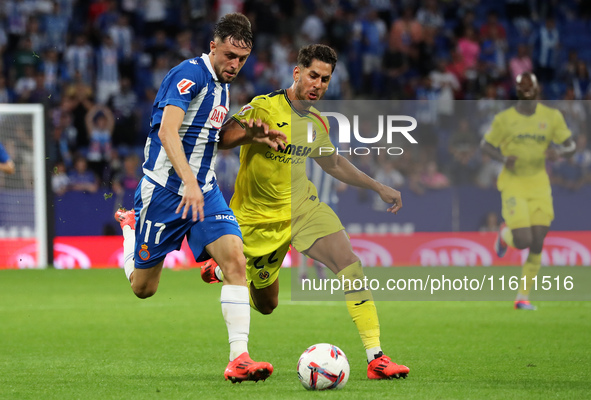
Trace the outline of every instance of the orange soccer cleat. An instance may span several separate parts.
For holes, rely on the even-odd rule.
[[[230,380],[232,383],[241,382],[246,380],[253,381],[265,380],[273,373],[273,366],[267,362],[255,362],[250,358],[248,353],[244,352],[238,357],[232,361],[230,361],[225,371],[224,376],[226,380]]]
[[[528,301],[524,300],[516,300],[514,303],[514,309],[524,310],[528,310],[533,311],[537,310],[537,307],[533,305]]]
[[[409,368],[403,365],[399,365],[395,363],[391,362],[390,358],[382,354],[373,360],[369,363],[368,368],[367,375],[369,379],[381,379],[406,378],[409,372]]]
[[[201,266],[201,277],[204,282],[212,284],[221,282],[221,280],[216,276],[215,271],[218,265],[213,259],[209,259],[205,264]]]
[[[133,210],[126,210],[123,208],[119,208],[121,209],[117,210],[114,216],[116,220],[120,223],[122,230],[124,226],[128,226],[133,230],[135,230],[135,214]]]

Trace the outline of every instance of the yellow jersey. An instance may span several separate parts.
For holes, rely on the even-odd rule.
[[[279,90],[267,95],[257,96],[232,117],[242,126],[241,119],[260,119],[269,125],[270,129],[281,130],[287,137],[286,149],[276,151],[264,144],[256,143],[241,146],[240,154],[240,165],[235,184],[235,192],[230,202],[230,206],[234,212],[240,224],[248,225],[289,221],[292,217],[304,214],[308,210],[308,206],[317,202],[318,195],[316,189],[306,176],[306,159],[332,155],[335,149],[329,138],[329,126],[327,118],[321,116],[319,111],[312,107],[309,111],[301,112],[295,109],[285,90]]]
[[[531,197],[551,195],[551,189],[549,179],[545,167],[546,151],[550,143],[561,144],[572,135],[560,111],[538,103],[535,112],[531,115],[525,115],[520,113],[513,107],[501,112],[495,116],[491,128],[484,137],[487,142],[498,148],[504,156],[517,156],[514,171],[503,168],[497,182],[497,186],[500,191],[508,191],[513,192]]]

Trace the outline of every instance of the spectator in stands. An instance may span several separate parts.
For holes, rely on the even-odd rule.
[[[507,36],[505,28],[499,21],[497,12],[494,9],[488,12],[486,21],[480,28],[479,32],[481,38],[490,38],[492,30],[496,31],[496,36],[501,40],[505,40]]]
[[[76,156],[74,163],[74,169],[68,175],[70,183],[69,190],[93,193],[97,192],[99,186],[97,177],[93,172],[89,170],[85,158],[81,156]]]
[[[87,114],[85,119],[87,132],[89,133],[90,143],[87,159],[94,163],[102,163],[107,162],[111,159],[112,141],[112,135],[114,127],[114,115],[108,107],[97,104],[90,109]]]
[[[423,28],[419,22],[414,18],[414,11],[412,7],[408,6],[403,9],[402,17],[396,20],[391,26],[389,34],[389,41],[392,46],[400,51],[405,55],[409,55],[413,46],[421,41],[423,37]]]
[[[471,70],[475,69],[480,53],[480,48],[476,34],[474,28],[470,27],[466,27],[464,36],[458,39],[457,46],[457,51],[460,53],[466,70]]]
[[[113,191],[119,195],[126,193],[124,192],[132,193],[134,192],[141,178],[139,171],[140,160],[139,160],[138,156],[132,153],[124,158],[122,171],[118,173],[113,177],[112,184]]]
[[[137,120],[138,118],[136,109],[138,105],[138,101],[136,93],[132,90],[131,81],[127,76],[120,79],[120,91],[113,95],[108,102],[108,107],[112,110],[115,121],[112,140],[112,144],[115,146],[123,145],[128,147],[134,145],[137,128]]]
[[[572,81],[572,85],[574,93],[575,100],[581,100],[589,98],[590,92],[590,82],[589,72],[588,68],[586,64],[583,60],[579,60],[576,64],[575,74]]]
[[[105,34],[102,39],[102,43],[96,53],[96,62],[97,68],[96,73],[96,102],[100,104],[105,104],[111,96],[115,95],[120,90],[119,83],[118,56],[117,49],[111,37]]]
[[[437,30],[443,28],[445,22],[442,14],[439,8],[436,0],[425,0],[422,7],[418,10],[417,15],[417,21],[425,28],[431,28]]]
[[[559,68],[558,74],[557,78],[566,83],[571,83],[575,77],[579,60],[578,52],[575,50],[569,50],[568,57]]]
[[[438,167],[436,161],[429,161],[425,166],[421,174],[420,179],[421,184],[427,189],[431,189],[435,190],[442,189],[449,187],[450,183],[447,177],[442,173],[438,171]]]
[[[51,178],[51,182],[53,193],[59,196],[63,195],[68,189],[70,185],[70,180],[68,176],[66,167],[63,162],[59,162],[55,165],[53,174]]]
[[[514,57],[510,59],[509,64],[510,71],[512,80],[515,81],[516,77],[525,72],[533,72],[533,66],[532,61],[529,55],[529,50],[526,44],[520,43],[517,49],[517,53]]]
[[[401,98],[405,81],[404,77],[408,70],[409,66],[407,55],[398,49],[392,41],[389,41],[388,49],[384,53],[382,60],[382,69],[384,78],[383,91],[384,89],[383,97],[390,99],[394,99]],[[329,85],[329,90],[333,86]]]
[[[378,164],[379,166],[374,176],[375,180],[383,184],[393,188],[400,189],[405,183],[405,179],[401,172],[396,169],[394,162],[390,157],[378,157]],[[384,209],[383,200],[374,192],[373,199],[373,208],[380,211]]]
[[[479,231],[482,232],[497,232],[499,228],[500,224],[499,221],[499,217],[497,213],[493,211],[487,213],[484,220],[483,224],[480,226]]]
[[[15,100],[15,95],[11,88],[7,86],[7,82],[6,79],[3,74],[0,73],[0,103],[11,103]]]
[[[459,122],[457,130],[452,135],[449,142],[449,152],[452,156],[452,161],[450,169],[451,176],[454,184],[464,185],[473,183],[478,166],[476,157],[479,141],[467,118],[462,118]]]
[[[387,32],[387,27],[383,20],[378,17],[377,11],[373,10],[369,10],[366,17],[360,20],[354,27],[354,29],[361,30],[362,45],[362,53],[363,77],[365,92],[376,95],[379,90],[381,74],[382,59],[384,51],[384,42]]]
[[[37,88],[37,83],[35,77],[35,68],[31,65],[26,65],[24,69],[24,75],[19,78],[16,82],[15,89],[15,93],[17,97],[17,102],[22,103],[28,103],[32,101],[30,99],[33,93]]]
[[[86,84],[91,84],[94,76],[94,62],[95,56],[93,50],[87,42],[87,38],[85,34],[78,34],[75,39],[75,43],[67,46],[65,54],[66,69],[70,80],[74,80],[78,79]]]
[[[554,19],[551,17],[546,19],[545,23],[539,30],[535,39],[537,49],[536,66],[536,74],[541,83],[546,83],[554,79],[558,60],[560,44],[560,36]]]

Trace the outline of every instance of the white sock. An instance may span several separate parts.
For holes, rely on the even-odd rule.
[[[124,252],[124,268],[125,274],[128,280],[130,280],[130,277],[135,268],[134,252],[135,246],[135,231],[129,226],[127,225],[122,228],[124,240],[123,244]]]
[[[366,353],[368,362],[369,363],[375,359],[375,355],[376,355],[383,351],[382,350],[380,346],[372,348],[369,349],[366,349]]]
[[[230,346],[230,362],[241,354],[248,351],[247,345],[249,333],[250,319],[249,289],[245,286],[233,285],[223,285],[220,298],[223,316],[227,326]]]

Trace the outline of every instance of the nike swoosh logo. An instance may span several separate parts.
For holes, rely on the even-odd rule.
[[[280,122],[282,123],[277,123],[278,128],[279,127],[282,127],[288,125],[288,123],[286,122]]]

